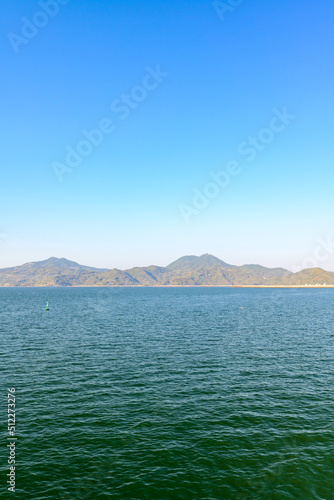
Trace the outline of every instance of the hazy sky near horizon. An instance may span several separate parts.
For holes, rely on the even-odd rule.
[[[88,0],[13,0],[5,5],[0,19],[2,64],[1,87],[1,183],[0,268],[57,256],[98,267],[128,268],[137,265],[165,265],[183,255],[210,253],[232,264],[256,263],[271,267],[279,266],[294,270],[315,265],[334,272],[333,183],[334,131],[334,4],[325,0],[235,1],[220,2],[180,0],[110,1]]]

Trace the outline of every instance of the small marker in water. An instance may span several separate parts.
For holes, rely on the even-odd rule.
[[[48,311],[49,311],[49,303],[47,302],[45,310]]]

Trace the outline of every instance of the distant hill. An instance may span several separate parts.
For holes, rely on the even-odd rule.
[[[73,269],[77,269],[91,271],[103,271],[109,269],[100,269],[92,267],[83,266],[73,261],[68,260],[64,258],[52,257],[46,260],[38,262],[32,262],[23,265],[34,269],[45,268]]]
[[[334,273],[329,272],[324,270],[320,268],[309,268],[288,276],[283,279],[281,284],[289,286],[294,285],[321,285],[325,284],[330,285],[334,285]]]
[[[294,273],[282,268],[268,268],[258,265],[249,265],[237,266],[231,265],[210,254],[199,256],[184,256],[165,267],[161,267],[152,265],[147,267],[136,267],[127,270],[111,269],[101,269],[82,265],[64,258],[53,257],[40,262],[32,262],[19,266],[4,269],[0,269],[0,286],[32,287],[45,286],[275,286],[334,285],[334,273],[328,272],[319,268],[309,269]]]
[[[234,267],[215,257],[209,254],[205,254],[199,257],[195,256],[185,256],[172,263],[167,266],[167,269],[173,271],[180,271],[186,269],[201,270],[206,268],[215,267],[219,267],[230,268]]]
[[[38,262],[32,262],[19,266],[0,270],[0,286],[71,286],[80,285],[89,277],[94,279],[98,274],[107,270],[90,267],[81,265],[63,258],[60,259],[53,257],[46,260]]]

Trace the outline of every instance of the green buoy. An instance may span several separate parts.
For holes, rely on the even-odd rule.
[[[49,303],[47,302],[45,310],[48,311],[49,311]]]

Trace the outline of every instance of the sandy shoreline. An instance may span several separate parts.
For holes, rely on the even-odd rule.
[[[65,286],[50,285],[24,286],[12,286],[0,285],[0,288],[8,289],[9,288],[18,288],[22,289],[27,288],[99,288],[97,289],[104,288],[162,288],[273,288],[288,289],[292,288],[315,289],[313,288],[319,289],[334,288],[334,285],[160,285],[154,286],[146,285],[115,285],[107,286],[87,285]]]

